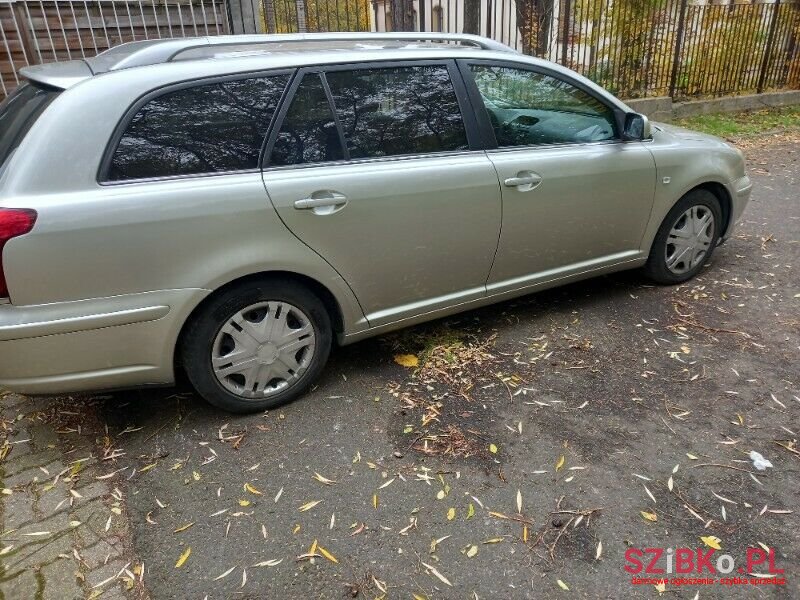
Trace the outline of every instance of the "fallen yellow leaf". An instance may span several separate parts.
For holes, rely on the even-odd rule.
[[[244,489],[249,492],[255,495],[263,495],[262,492],[253,487],[250,483],[245,483],[244,485]]]
[[[562,590],[568,591],[571,589],[567,586],[566,582],[565,584],[561,579],[557,580],[557,583]]]
[[[318,546],[317,549],[325,558],[334,563],[338,563],[338,561],[335,556],[331,554],[331,553],[321,546]]]
[[[298,508],[298,511],[303,512],[307,511],[313,508],[318,505],[321,501],[312,501],[303,505]]]
[[[498,451],[498,447],[493,443],[492,442],[489,446],[489,450],[492,454],[496,454]]]
[[[191,549],[192,548],[188,547],[187,548],[180,556],[178,560],[175,565],[175,568],[179,568],[183,566],[188,559],[191,553]]]
[[[398,364],[402,366],[410,368],[417,367],[419,364],[419,360],[417,356],[410,354],[399,354],[394,356],[394,361]]]
[[[713,536],[701,536],[700,538],[703,543],[707,546],[716,550],[721,550],[721,541],[719,537]]]
[[[643,518],[647,520],[652,522],[656,522],[657,520],[657,515],[654,513],[650,513],[645,511],[641,511],[640,513]]]
[[[453,507],[449,508],[447,515],[447,519],[449,520],[453,520],[455,518],[456,514],[455,508],[451,508]]]
[[[332,485],[336,483],[336,481],[332,480],[329,479],[323,476],[316,472],[315,471],[313,478],[322,483],[325,485]]]
[[[565,462],[565,457],[566,456],[562,455],[557,462],[555,468],[556,472],[558,472],[563,466]]]

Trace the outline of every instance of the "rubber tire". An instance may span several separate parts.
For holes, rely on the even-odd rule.
[[[711,258],[720,236],[722,223],[722,212],[719,200],[713,193],[702,189],[697,189],[689,192],[681,198],[666,216],[659,229],[652,244],[648,260],[644,268],[645,275],[654,282],[664,285],[673,285],[685,282],[695,276]],[[669,270],[666,264],[666,248],[668,236],[672,228],[680,216],[693,205],[702,205],[711,210],[715,220],[715,230],[706,258],[692,269],[682,274],[676,274]]]
[[[280,278],[247,282],[222,291],[212,297],[192,319],[184,333],[181,350],[181,357],[186,374],[196,391],[213,406],[232,413],[253,413],[277,407],[293,400],[304,394],[318,377],[326,364],[332,344],[332,329],[330,317],[322,301],[308,289],[297,282]],[[261,400],[243,398],[228,391],[219,382],[214,374],[211,362],[212,345],[219,330],[232,315],[250,305],[269,300],[285,301],[297,307],[309,317],[316,336],[314,355],[308,368],[297,383],[282,392]]]

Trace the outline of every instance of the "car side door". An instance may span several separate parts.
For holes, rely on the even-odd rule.
[[[654,159],[642,141],[622,141],[613,108],[586,86],[559,73],[523,63],[464,59],[459,63],[487,140],[487,154],[497,170],[502,191],[503,207],[502,235],[487,286],[489,293],[498,293],[641,258],[640,244],[652,209],[656,174]]]
[[[287,227],[335,268],[354,291],[372,327],[390,323],[485,296],[485,285],[499,237],[502,204],[494,166],[479,146],[474,122],[454,60],[340,65],[299,70],[269,141],[263,173],[264,183],[274,207]]]

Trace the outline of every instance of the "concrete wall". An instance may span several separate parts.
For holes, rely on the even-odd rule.
[[[800,89],[766,93],[735,96],[680,102],[674,102],[668,97],[662,97],[626,100],[625,102],[635,111],[643,113],[653,120],[658,121],[666,121],[703,114],[750,111],[768,108],[800,104]]]

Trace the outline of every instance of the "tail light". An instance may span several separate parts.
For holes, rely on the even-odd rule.
[[[0,298],[8,298],[9,294],[5,277],[3,266],[3,249],[6,243],[12,238],[26,234],[31,231],[36,221],[37,215],[36,211],[31,209],[20,209],[0,208]]]

